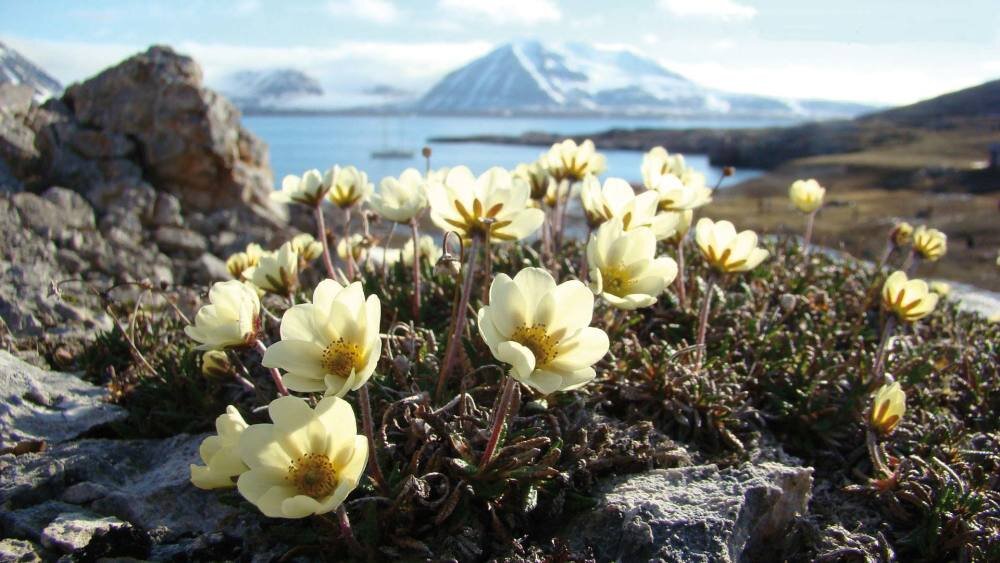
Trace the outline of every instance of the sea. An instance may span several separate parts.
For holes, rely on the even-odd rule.
[[[334,165],[353,165],[366,172],[375,184],[387,176],[397,176],[409,166],[423,171],[425,164],[420,150],[426,145],[432,148],[431,167],[466,165],[478,174],[495,165],[511,169],[518,164],[535,161],[545,147],[475,143],[435,143],[430,138],[493,134],[498,135],[517,135],[528,132],[540,132],[576,135],[600,132],[613,128],[727,128],[760,127],[789,123],[789,121],[655,118],[547,117],[388,116],[330,115],[250,115],[243,118],[244,125],[269,145],[271,164],[278,187],[284,175],[301,173],[312,168],[324,170]],[[627,150],[601,150],[606,155],[608,166],[606,176],[620,177],[632,182],[641,181],[640,168],[643,152]],[[706,155],[686,154],[687,163],[701,171],[713,185],[721,173],[720,168],[710,165]],[[411,151],[411,158],[375,159],[372,153],[387,149]],[[725,182],[727,186],[761,175],[759,170],[737,169],[735,176]]]

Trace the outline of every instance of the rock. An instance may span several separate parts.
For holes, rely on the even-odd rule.
[[[96,483],[86,481],[69,486],[62,494],[60,499],[65,502],[79,505],[83,505],[106,496],[110,491],[106,486]]]
[[[0,514],[0,524],[6,537],[13,537],[35,541],[40,541],[42,530],[60,514],[76,511],[78,507],[61,502],[49,500],[39,504],[14,510],[7,510]]]
[[[42,561],[41,550],[37,545],[29,541],[9,538],[0,540],[0,562],[7,563],[30,563]]]
[[[161,227],[155,231],[154,239],[158,246],[168,255],[199,256],[205,252],[207,248],[207,241],[205,237],[194,231],[180,227]]]
[[[72,512],[62,513],[57,516],[41,531],[40,542],[44,547],[66,553],[71,553],[87,546],[96,533],[105,533],[114,528],[125,527],[129,525],[114,517],[102,517],[91,512],[82,510]]]
[[[0,448],[11,447],[23,440],[41,440],[51,444],[71,439],[97,426],[124,419],[128,413],[123,409],[105,402],[106,391],[69,374],[44,370],[27,364],[5,351],[0,351],[0,393],[4,399],[0,407]]]
[[[83,82],[69,87],[64,96],[65,103],[72,108],[81,126],[134,139],[146,175],[160,189],[177,196],[185,207],[208,210],[237,206],[249,208],[276,219],[284,216],[268,199],[273,188],[265,146],[239,124],[239,111],[226,99],[203,86],[201,67],[190,58],[176,53],[168,47],[154,46]]]
[[[22,183],[13,173],[5,161],[0,157],[0,193],[12,193],[21,191],[25,188]]]
[[[208,285],[214,282],[230,279],[230,275],[225,262],[221,259],[212,254],[206,252],[193,262],[190,271],[189,280],[193,283]]]
[[[181,212],[181,203],[176,197],[168,193],[162,192],[157,194],[152,215],[152,223],[156,226],[176,226],[178,227],[183,225],[183,218]]]
[[[32,89],[26,86],[6,83],[0,83],[0,161],[5,161],[16,177],[30,176],[37,166],[40,155],[35,146],[35,132],[29,124],[30,116],[34,107]]]
[[[85,198],[76,192],[62,187],[53,186],[42,192],[41,197],[55,205],[60,210],[60,219],[65,221],[64,226],[75,229],[96,229],[96,223],[93,210]]]
[[[714,465],[654,471],[622,477],[606,485],[598,499],[598,507],[572,521],[565,534],[577,549],[591,547],[597,560],[642,561],[652,560],[667,561],[739,562],[748,560],[750,553],[765,547],[764,542],[782,533],[796,515],[806,511],[812,484],[811,468],[794,467],[768,462],[721,471]]]
[[[198,448],[204,435],[179,435],[163,440],[109,440],[87,439],[56,445],[44,452],[0,457],[0,504],[29,505],[34,502],[51,503],[50,498],[73,499],[80,491],[71,487],[77,483],[89,483],[87,492],[100,495],[89,502],[88,510],[102,516],[112,516],[147,530],[159,530],[162,537],[167,538],[210,532],[225,528],[227,524],[238,525],[241,518],[256,518],[255,514],[221,503],[219,493],[196,489],[189,481],[189,464],[199,462]],[[91,493],[77,498],[90,498]]]

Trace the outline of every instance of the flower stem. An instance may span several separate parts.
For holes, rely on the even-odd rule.
[[[343,234],[346,258],[345,259],[347,267],[347,277],[349,281],[354,281],[355,275],[355,270],[354,255],[351,241],[350,232],[351,212],[350,208],[345,208],[345,214]]]
[[[445,355],[439,375],[435,396],[435,401],[439,400],[447,377],[451,371],[464,328],[466,319],[466,313],[472,290],[472,284],[475,277],[475,272],[477,257],[479,251],[480,241],[479,237],[473,237],[468,253],[468,258],[464,275],[461,295],[453,315],[452,330],[445,351]]]
[[[916,266],[915,251],[911,248],[901,268],[907,275],[907,276],[911,276]]]
[[[675,282],[679,306],[682,311],[687,310],[686,285],[685,263],[684,248],[685,237],[681,237],[677,242],[677,256],[678,274]]]
[[[281,395],[285,396],[289,395],[289,391],[285,385],[277,368],[268,368],[277,390]],[[254,344],[256,348],[262,355],[266,353],[267,349],[263,342],[259,339],[256,339]]]
[[[388,255],[390,244],[394,235],[397,223],[393,222],[383,247],[382,270],[381,272],[382,276],[383,286],[387,281]]]
[[[330,253],[328,240],[326,232],[325,220],[320,201],[314,209],[315,220],[317,225],[317,235],[322,245],[324,262],[327,272],[328,277],[332,279],[336,279],[335,272]]]
[[[388,493],[388,487],[383,474],[379,465],[375,447],[374,431],[369,393],[368,392],[368,384],[366,381],[358,390],[358,400],[361,413],[363,430],[368,442],[368,467],[371,475],[376,485],[384,495]]]
[[[868,430],[866,434],[866,444],[870,460],[876,471],[879,475],[878,478],[881,479],[891,475],[892,473],[889,469],[885,460],[885,452],[878,442],[877,437],[872,430]]]
[[[714,273],[710,274],[707,282],[706,289],[699,317],[699,325],[697,337],[696,362],[696,371],[700,372],[705,354],[705,343],[708,318],[715,287],[716,277]]]
[[[490,284],[487,282],[491,279],[492,273],[492,262],[491,239],[490,232],[488,231],[484,238],[485,239],[484,250],[484,261],[485,259],[484,275],[483,279],[488,283],[483,283],[482,299],[483,303],[488,303],[489,299],[489,294]],[[488,228],[492,228],[490,225]]]
[[[885,265],[888,261],[892,254],[895,249],[894,242],[888,242],[884,251],[878,263],[876,270],[877,273],[881,273],[881,272]]]
[[[812,236],[815,218],[818,211],[818,208],[809,213],[807,220],[803,245],[803,251],[804,255],[808,256],[810,249],[810,244]]]
[[[350,549],[358,555],[364,554],[364,550],[354,535],[352,527],[345,507],[342,503],[337,510],[338,522],[341,534],[341,538],[347,543]]]
[[[492,419],[490,436],[481,458],[479,465],[480,469],[486,467],[489,463],[496,449],[513,395],[516,383],[513,377],[507,375]]]
[[[419,315],[421,303],[421,289],[420,260],[421,256],[418,226],[416,216],[410,222],[413,244],[413,278],[414,284],[411,303],[412,309],[412,316],[415,321],[419,320]]]
[[[887,320],[883,329],[875,361],[872,372],[872,381],[875,386],[881,385],[884,381],[884,370],[888,349],[888,343],[894,331],[896,324],[896,319],[895,315],[890,315]]]

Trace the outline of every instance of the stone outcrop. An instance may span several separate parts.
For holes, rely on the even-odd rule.
[[[591,548],[597,560],[692,562],[737,562],[751,560],[750,553],[765,548],[764,542],[784,532],[796,515],[805,513],[811,493],[812,468],[786,466],[778,463],[765,462],[722,471],[714,465],[652,471],[623,477],[607,484],[598,497],[598,507],[571,522],[566,535],[578,549]]]
[[[4,351],[0,352],[0,450],[11,448],[24,441],[36,441],[51,444],[62,442],[76,437],[97,426],[124,419],[128,414],[124,409],[106,402],[106,390],[92,385],[72,375],[44,370],[30,365]]]

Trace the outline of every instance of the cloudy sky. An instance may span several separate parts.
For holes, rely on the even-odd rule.
[[[588,42],[631,46],[700,84],[736,92],[894,104],[910,102],[1000,77],[1000,13],[995,0],[966,0],[951,3],[923,0],[616,0],[432,0],[424,1],[380,0],[279,1],[261,0],[202,1],[46,0],[0,0],[0,41],[5,41],[65,83],[78,81],[153,43],[167,43],[201,61],[210,84],[235,70],[291,67],[306,71],[345,99],[377,84],[388,84],[419,93],[448,71],[482,55],[498,44],[517,39]]]

